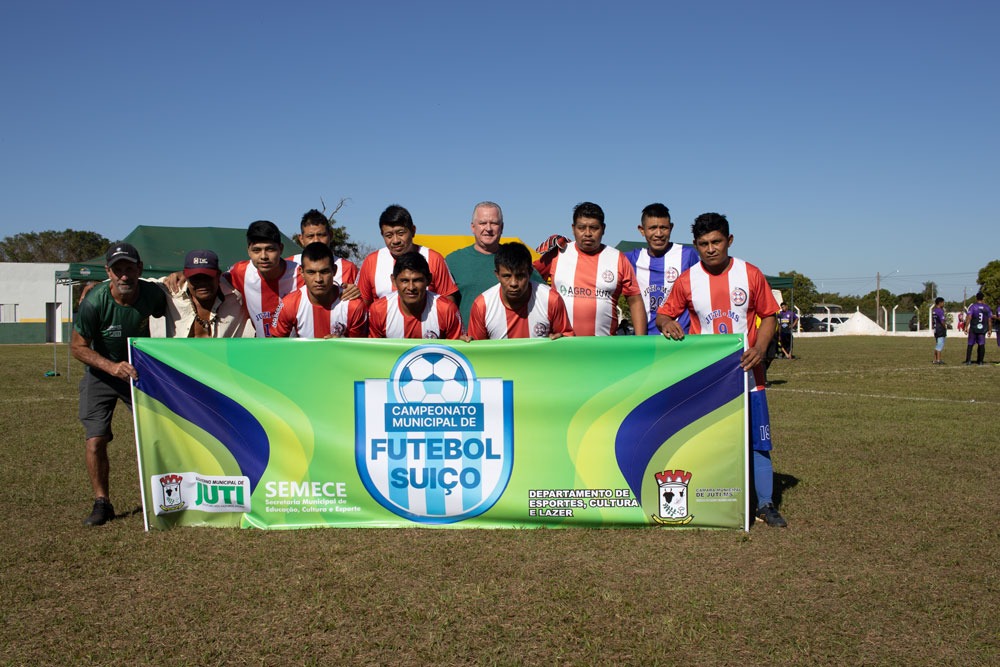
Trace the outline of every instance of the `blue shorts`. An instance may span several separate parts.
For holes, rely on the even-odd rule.
[[[936,337],[935,351],[942,352],[945,342],[945,337]]]

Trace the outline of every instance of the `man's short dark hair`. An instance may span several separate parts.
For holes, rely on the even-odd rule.
[[[300,223],[300,231],[304,231],[305,227],[310,226],[323,226],[327,228],[328,232],[332,230],[332,225],[326,215],[316,209],[312,209],[303,214]]]
[[[935,300],[935,305],[937,305],[945,302],[944,298],[940,297],[937,297]]]
[[[720,231],[726,238],[730,235],[728,219],[723,215],[718,213],[710,212],[699,215],[695,220],[691,227],[693,238],[695,241],[702,236],[714,231]]]
[[[410,270],[424,275],[430,284],[432,277],[427,260],[419,251],[411,251],[404,254],[397,258],[392,273],[393,277],[397,277],[405,270]]]
[[[386,208],[381,215],[379,221],[379,227],[397,227],[401,226],[411,230],[415,227],[411,216],[408,210],[401,206],[394,204]]]
[[[605,214],[600,206],[591,202],[582,202],[575,206],[573,212],[573,221],[574,225],[580,218],[589,218],[598,220],[603,228],[605,225]]]
[[[522,268],[527,267],[530,273],[532,265],[532,257],[530,251],[524,244],[517,242],[502,243],[494,255],[495,270],[499,271],[501,267],[508,269],[512,271]]]
[[[331,266],[335,267],[335,258],[331,248],[327,244],[320,242],[314,242],[305,246],[302,252],[303,266],[305,260],[308,259],[312,262],[322,261],[325,258],[330,260]]]
[[[656,218],[665,218],[670,219],[670,212],[667,206],[661,203],[652,203],[643,208],[641,216],[641,222],[645,222],[647,218],[653,217]]]
[[[282,246],[281,234],[278,228],[273,222],[265,220],[259,220],[250,224],[246,233],[247,242],[248,246],[258,243],[273,243],[277,245]]]
[[[984,300],[985,296],[983,292],[981,291],[980,291],[976,293],[975,298],[978,300]]]

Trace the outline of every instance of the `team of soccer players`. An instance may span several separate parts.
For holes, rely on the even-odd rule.
[[[750,379],[750,413],[757,517],[771,526],[787,525],[773,503],[770,429],[763,379],[763,360],[780,310],[762,273],[754,266],[728,254],[733,241],[726,218],[716,213],[701,214],[692,226],[694,249],[670,242],[673,226],[668,208],[659,202],[643,209],[638,229],[648,246],[625,254],[603,244],[605,217],[600,205],[585,201],[574,208],[572,222],[573,241],[556,234],[539,247],[540,258],[533,263],[529,249],[520,243],[501,243],[504,215],[495,202],[482,202],[473,209],[472,229],[476,243],[445,257],[413,242],[416,229],[409,211],[395,204],[385,209],[378,222],[385,247],[367,256],[360,267],[333,254],[331,222],[320,211],[307,211],[300,223],[301,254],[283,258],[284,248],[278,227],[269,221],[254,221],[247,230],[248,257],[220,275],[217,263],[177,273],[163,281],[167,291],[182,301],[186,298],[185,282],[211,272],[220,300],[237,299],[256,337],[356,337],[473,340],[615,335],[619,328],[619,297],[624,296],[636,335],[659,334],[678,340],[688,334],[746,333],[748,346],[740,363]],[[91,332],[78,326],[77,358],[103,370]],[[84,421],[90,439],[100,436],[110,440],[110,417],[116,393],[101,408],[107,436],[92,418]],[[178,337],[205,336],[212,328],[197,329],[199,308],[194,316],[167,328]],[[96,509],[86,523],[97,526],[114,516],[106,497],[97,497],[108,506]],[[108,261],[108,277],[116,277],[118,265]],[[453,262],[460,280],[454,280],[448,263]],[[95,492],[107,494],[103,485],[95,483]],[[465,322],[457,304],[469,312]],[[137,253],[129,260],[141,268]]]

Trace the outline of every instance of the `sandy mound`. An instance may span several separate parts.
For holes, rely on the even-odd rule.
[[[833,334],[838,335],[884,335],[887,333],[873,321],[865,315],[859,312],[853,312],[846,321],[835,326]]]

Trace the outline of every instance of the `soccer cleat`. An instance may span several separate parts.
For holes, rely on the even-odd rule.
[[[787,527],[787,522],[777,510],[773,503],[769,503],[758,509],[756,516],[757,521],[764,521],[768,526],[775,527]]]
[[[105,497],[100,497],[95,500],[92,512],[83,522],[85,526],[98,526],[103,525],[115,517],[114,509],[109,499]]]

